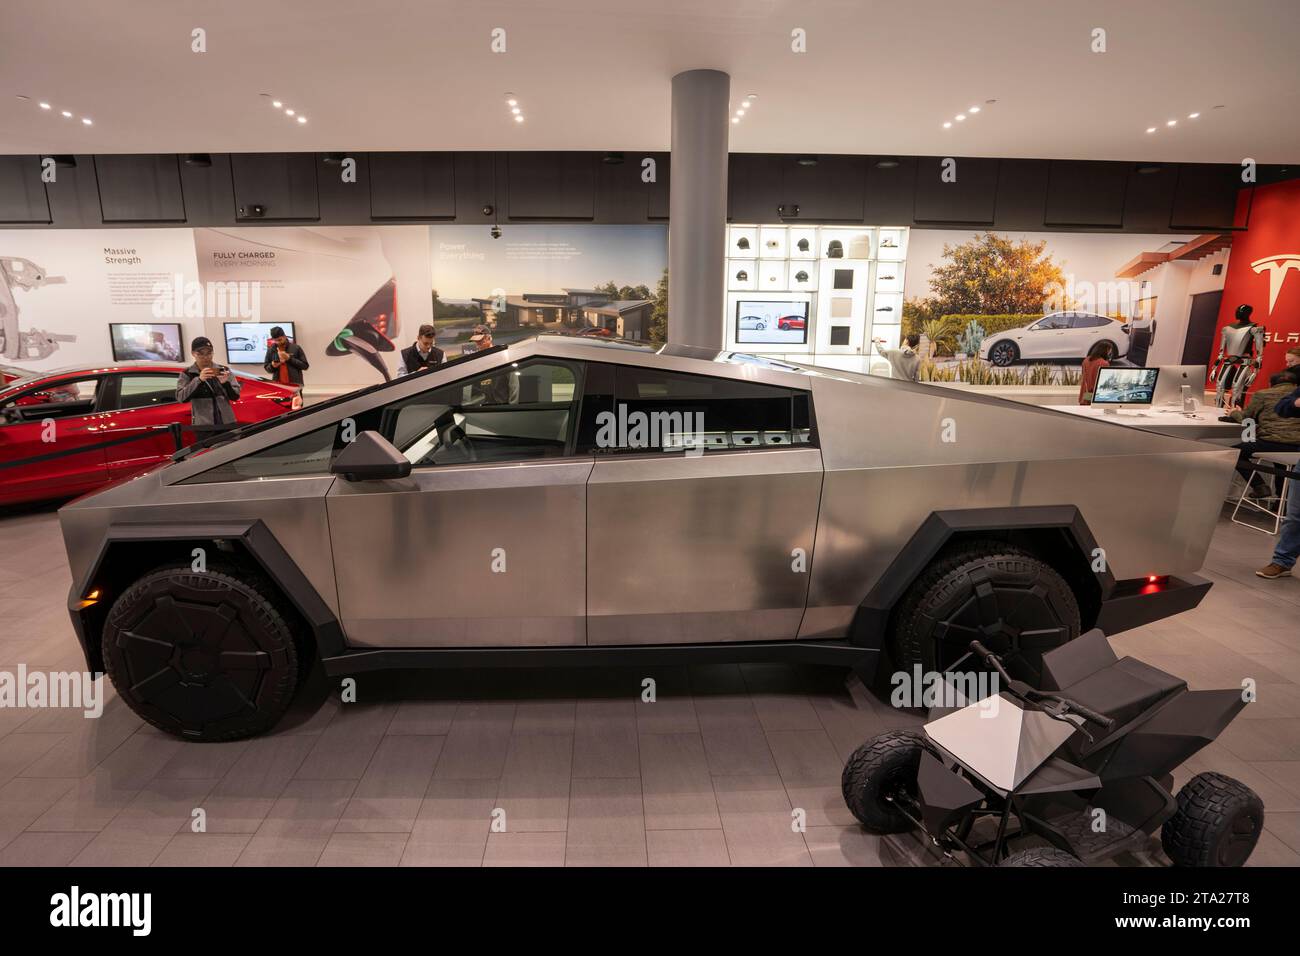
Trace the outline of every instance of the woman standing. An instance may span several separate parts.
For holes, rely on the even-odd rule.
[[[1079,400],[1079,405],[1087,405],[1091,404],[1098,376],[1100,369],[1109,366],[1114,357],[1114,349],[1110,342],[1102,341],[1094,344],[1089,350],[1082,364],[1082,371],[1080,383]]]

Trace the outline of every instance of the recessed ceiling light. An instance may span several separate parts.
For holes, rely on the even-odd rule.
[[[1152,126],[1154,127],[1149,127],[1146,131],[1148,134],[1153,133],[1157,130],[1157,127]]]
[[[1166,127],[1171,127],[1176,126],[1178,120],[1174,119],[1166,121]]]
[[[511,109],[512,114],[517,115],[521,114],[521,109],[516,106]]]
[[[71,118],[73,114],[69,111],[64,110],[61,113],[62,116],[66,118]]]
[[[295,110],[291,109],[285,109],[285,114],[292,117],[296,115]]]
[[[83,117],[81,121],[83,124],[88,126],[93,125],[92,120],[88,118]]]
[[[1188,115],[1188,119],[1195,119],[1200,116],[1200,112],[1194,112]]]
[[[943,128],[947,129],[951,127],[952,125],[951,121],[948,121],[943,123]]]
[[[507,105],[513,107],[518,105],[518,101],[509,94],[507,94]]]
[[[39,107],[44,110],[50,110],[51,106],[48,102],[44,102],[39,103]]]
[[[739,109],[736,114],[739,118],[744,116],[746,112],[744,109]]]
[[[979,113],[982,107],[976,106],[970,106],[967,112],[971,114]]]
[[[734,124],[738,124],[740,120],[736,117],[734,117],[730,121]]]
[[[275,100],[271,102],[273,107],[279,109],[283,107],[282,101]]]
[[[964,121],[967,117],[963,114],[957,114],[954,119],[959,122]]]
[[[304,116],[297,116],[297,122],[301,124],[305,124],[307,122],[307,118]]]
[[[521,115],[514,116],[515,122],[520,123],[524,122],[524,117]]]

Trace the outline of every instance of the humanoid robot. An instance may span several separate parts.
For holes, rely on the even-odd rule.
[[[1234,324],[1224,327],[1221,334],[1220,348],[1211,370],[1211,379],[1216,383],[1216,405],[1222,408],[1225,404],[1225,394],[1230,394],[1233,406],[1240,407],[1246,392],[1255,378],[1261,363],[1266,340],[1265,327],[1251,322],[1252,306],[1243,303],[1236,310]]]
[[[0,257],[0,356],[14,360],[36,360],[45,359],[59,348],[59,343],[76,341],[76,336],[57,334],[34,329],[24,332],[20,331],[18,319],[19,310],[13,293],[15,289],[29,291],[48,284],[61,284],[67,282],[63,276],[51,276],[29,260],[20,258]]]

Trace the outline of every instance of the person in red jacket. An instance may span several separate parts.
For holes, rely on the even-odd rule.
[[[1102,341],[1094,344],[1089,350],[1082,364],[1082,371],[1080,383],[1079,400],[1079,405],[1087,405],[1091,404],[1099,372],[1101,368],[1109,366],[1111,361],[1115,358],[1114,347],[1108,342]]]

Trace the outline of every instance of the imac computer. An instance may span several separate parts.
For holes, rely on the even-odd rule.
[[[1191,411],[1203,404],[1207,378],[1207,365],[1162,366],[1153,404],[1157,406],[1180,406],[1186,411]],[[1189,395],[1195,406],[1189,410],[1184,404],[1184,394],[1182,390],[1185,385],[1189,390]]]
[[[1105,414],[1117,414],[1124,408],[1144,408],[1152,405],[1161,369],[1154,368],[1103,367],[1099,371],[1092,403],[1103,408]]]

